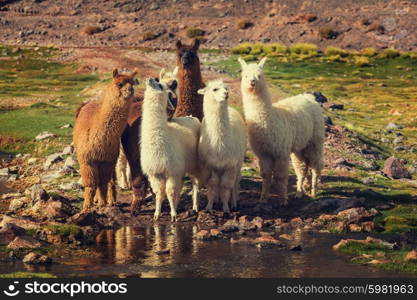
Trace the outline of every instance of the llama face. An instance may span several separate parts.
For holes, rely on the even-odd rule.
[[[219,103],[226,103],[229,97],[229,87],[221,80],[215,80],[217,81],[212,81],[208,83],[206,87],[203,89],[198,90],[199,95],[200,94],[205,95],[204,101],[206,101],[206,99],[210,99],[212,102],[213,100]]]
[[[241,77],[242,76],[241,84],[243,88],[247,90],[252,91],[258,90],[259,87],[260,89],[260,83],[263,82],[263,68],[266,61],[266,57],[264,57],[258,64],[254,63],[248,64],[241,58],[237,59],[241,65],[242,69]]]
[[[154,104],[161,105],[163,106],[161,107],[166,107],[170,110],[175,110],[175,109],[171,102],[169,94],[170,94],[168,86],[164,83],[159,82],[159,79],[149,78],[146,81],[145,99],[153,99],[156,103]]]
[[[132,98],[134,94],[134,90],[133,85],[138,85],[139,81],[133,77],[137,76],[136,75],[137,73],[136,69],[131,75],[125,75],[119,74],[118,70],[114,68],[113,73],[113,85],[118,89],[120,94],[124,99],[128,99]]]
[[[177,66],[179,61],[183,68],[188,68],[198,63],[199,65],[199,60],[197,52],[199,48],[200,43],[198,39],[195,39],[192,45],[184,45],[180,42],[182,41],[177,41],[176,45],[177,55]]]

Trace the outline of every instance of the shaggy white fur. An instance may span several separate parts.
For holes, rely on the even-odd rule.
[[[170,205],[172,221],[176,220],[176,209],[180,199],[180,195],[183,183],[183,178],[187,173],[191,177],[193,184],[193,209],[197,210],[198,184],[198,176],[197,150],[200,128],[200,123],[197,119],[192,117],[174,118],[169,122],[167,121],[166,110],[169,103],[168,98],[168,87],[163,83],[159,83],[153,79],[147,79],[146,84],[142,116],[140,153],[141,157],[142,168],[144,172],[148,177],[152,188],[156,196],[156,207],[154,217],[156,221],[161,213],[161,207],[166,193]]]
[[[267,58],[263,58],[259,63],[247,64],[243,59],[239,58],[242,69],[241,89],[243,97],[244,113],[248,130],[250,144],[259,161],[260,169],[263,180],[261,196],[261,202],[267,201],[273,176],[277,183],[282,202],[285,206],[288,202],[287,190],[288,180],[288,173],[290,154],[297,177],[297,192],[296,197],[301,197],[305,191],[303,183],[310,167],[312,173],[311,194],[315,197],[318,182],[323,165],[324,121],[321,108],[312,94],[303,94],[282,100],[272,105],[271,99],[262,69]]]
[[[116,166],[115,173],[116,171],[116,181],[119,187],[123,189],[131,189],[131,172],[130,167],[127,161],[122,145],[120,147],[120,152]],[[173,81],[177,80],[178,67],[175,67],[172,72],[166,71],[165,67],[160,70],[159,78],[160,82],[162,82],[170,86]],[[175,91],[169,90],[169,93],[174,93]]]
[[[203,105],[204,117],[202,121],[200,139],[198,149],[198,156],[201,173],[201,178],[202,182],[207,188],[207,192],[208,202],[206,210],[212,210],[214,202],[220,197],[223,205],[223,211],[229,212],[229,203],[230,195],[232,198],[231,204],[232,208],[236,208],[239,188],[241,166],[243,162],[246,148],[246,136],[245,125],[241,116],[236,110],[228,106],[229,88],[220,80],[209,82],[205,88],[198,91],[198,93],[204,95],[204,101]]]

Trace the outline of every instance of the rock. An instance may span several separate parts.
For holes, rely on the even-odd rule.
[[[404,259],[406,261],[417,261],[417,251],[413,250],[409,251],[406,255]]]
[[[315,100],[319,103],[324,103],[328,102],[328,100],[321,92],[315,91],[310,93],[313,94],[315,98]]]
[[[25,235],[26,231],[23,228],[16,225],[12,223],[4,222],[3,221],[1,225],[0,223],[0,245],[6,245],[13,241],[17,236],[21,236]]]
[[[344,105],[343,104],[339,104],[328,102],[324,104],[323,103],[323,107],[324,107],[331,110],[342,110],[344,109]]]
[[[291,218],[290,223],[292,227],[299,227],[303,225],[303,222],[301,218],[299,217],[297,217],[292,219]]]
[[[211,236],[210,237],[210,232],[207,230],[200,230],[200,231],[196,233],[196,237],[198,240],[202,240],[205,241],[210,240]]]
[[[75,167],[77,165],[77,161],[74,157],[70,156],[65,160],[64,166],[73,167]]]
[[[217,229],[210,229],[210,236],[214,238],[218,238],[221,237],[222,233],[221,234],[221,230]]]
[[[402,125],[398,125],[392,122],[391,122],[384,127],[388,130],[397,130],[402,129],[405,127]]]
[[[337,244],[333,245],[333,250],[338,250],[342,247],[346,245],[351,242],[353,242],[365,244],[376,244],[381,245],[389,249],[393,249],[397,246],[396,245],[395,243],[390,243],[380,239],[373,238],[368,236],[365,240],[345,239],[340,240]]]
[[[4,200],[10,199],[13,198],[20,197],[23,195],[19,192],[15,193],[7,193],[2,195],[1,199]]]
[[[38,248],[42,246],[42,244],[37,240],[29,236],[16,236],[7,246],[7,248],[12,249],[31,248]]]
[[[362,231],[362,227],[357,224],[350,224],[349,227],[349,231],[352,232],[360,232]]]
[[[324,116],[324,123],[327,125],[334,125],[333,121],[332,121],[331,117],[327,116]]]
[[[48,156],[47,156],[46,160],[44,164],[44,168],[45,170],[49,169],[51,165],[55,163],[63,160],[62,156],[58,153],[54,153],[56,154],[52,154]]]
[[[13,217],[5,215],[3,215],[3,219],[1,223],[0,222],[0,227],[1,227],[8,223],[11,223],[26,230],[33,229],[34,229],[36,230],[40,228],[40,224],[38,223],[25,218],[19,217]]]
[[[252,231],[257,229],[257,226],[251,222],[249,221],[247,216],[241,216],[239,219],[239,226],[238,224],[239,229],[246,231]]]
[[[48,256],[39,254],[34,252],[29,252],[23,259],[23,263],[30,264],[47,264],[52,263],[52,259],[49,257]]]
[[[32,201],[32,204],[34,204],[39,201],[43,200],[47,200],[49,197],[48,193],[44,190],[40,184],[34,184],[30,189],[30,197]]]
[[[60,170],[52,172],[42,175],[41,180],[43,182],[48,183],[53,181],[63,176],[63,175]]]
[[[280,237],[278,238],[285,240],[290,241],[294,239],[288,234],[282,234],[278,236]]]
[[[48,132],[46,131],[45,131],[41,133],[36,136],[35,139],[36,140],[38,141],[50,138],[56,137],[56,135]]]
[[[72,191],[76,190],[80,190],[82,187],[79,183],[75,182],[67,182],[69,183],[64,183],[60,184],[58,188],[65,191],[69,191],[72,190]]]
[[[379,213],[374,209],[372,209],[368,211],[363,207],[359,207],[357,208],[352,208],[345,210],[342,211],[337,214],[337,217],[343,219],[347,224],[356,223],[373,217]]]
[[[9,211],[15,212],[16,211],[22,208],[26,205],[27,205],[29,201],[26,197],[22,197],[20,198],[16,198],[11,201],[9,205]]]
[[[69,223],[72,223],[81,226],[86,226],[95,225],[97,222],[97,214],[94,212],[81,212],[74,215],[70,218]]]
[[[46,201],[42,200],[35,203],[32,208],[24,212],[36,217],[38,216],[49,219],[64,218],[68,217],[73,214],[73,207],[66,201],[58,200],[50,199]]]
[[[68,123],[69,124],[66,124],[60,127],[62,129],[74,128],[73,127],[72,125]]]
[[[38,160],[38,158],[34,158],[33,156],[33,158],[29,158],[27,162],[29,164],[35,164]]]
[[[66,166],[64,165],[58,172],[59,174],[66,175],[74,175],[78,173],[76,169],[75,168],[70,166]]]
[[[386,260],[380,259],[374,259],[368,262],[367,263],[367,264],[374,265],[385,264],[390,262],[391,261],[384,259]]]
[[[384,164],[383,173],[392,179],[397,179],[406,178],[411,179],[411,175],[400,159],[396,158],[393,155],[386,160]]]
[[[63,155],[69,155],[74,153],[74,147],[72,145],[68,145],[70,146],[67,146],[63,149],[62,154]]]
[[[363,222],[362,225],[363,231],[368,232],[372,232],[374,230],[375,226],[374,222],[372,221],[366,221],[368,222]]]
[[[253,243],[258,244],[267,244],[278,245],[282,245],[281,241],[278,240],[271,236],[265,235],[263,236],[257,237],[254,241],[253,239]]]
[[[260,217],[258,216],[254,218],[251,222],[257,229],[262,229],[264,225],[264,220]]]
[[[1,168],[0,171],[0,177],[5,177],[9,176],[9,168],[5,167],[7,168]]]

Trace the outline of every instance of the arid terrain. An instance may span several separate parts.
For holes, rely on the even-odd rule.
[[[143,1],[144,0],[123,1],[66,0],[62,1],[44,0],[24,0],[18,1],[0,0],[0,41],[7,44],[30,44],[37,43],[41,45],[53,44],[68,47],[98,47],[102,46],[123,47],[148,47],[171,48],[174,39],[199,36],[211,48],[226,48],[242,42],[277,42],[287,45],[299,42],[308,42],[317,44],[321,49],[333,44],[346,49],[359,49],[367,47],[383,48],[392,47],[402,50],[416,49],[417,44],[417,1],[378,0],[366,1],[348,0],[344,1],[332,0],[309,1],[301,0],[260,1],[254,0],[206,1],[175,0]]]
[[[101,276],[124,277],[400,277],[417,275],[417,102],[416,1],[410,1],[181,1],[27,1],[0,1],[0,277],[54,277]],[[114,67],[126,73],[138,68],[140,85],[134,90],[138,95],[143,93],[145,78],[158,76],[161,67],[171,71],[175,66],[175,40],[189,42],[192,36],[204,42],[199,52],[203,81],[222,78],[231,88],[230,104],[242,113],[239,56],[250,62],[269,56],[264,71],[274,101],[304,92],[316,92],[316,100],[321,103],[326,124],[325,165],[318,196],[295,199],[295,177],[292,168],[289,186],[290,205],[286,207],[279,206],[274,188],[269,203],[258,203],[261,185],[257,160],[251,150],[247,151],[243,168],[238,210],[227,215],[217,207],[215,212],[191,211],[190,181],[186,180],[177,223],[170,223],[167,202],[163,206],[163,215],[157,223],[153,221],[154,201],[149,194],[136,217],[130,214],[131,191],[118,188],[118,205],[80,214],[83,198],[78,164],[72,143],[75,109],[84,101],[100,97]],[[204,207],[207,198],[203,189],[200,206]]]

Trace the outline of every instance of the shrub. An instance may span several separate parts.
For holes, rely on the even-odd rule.
[[[237,28],[240,29],[244,30],[249,28],[255,25],[249,20],[247,19],[241,19],[243,20],[239,20],[237,24]]]
[[[310,56],[316,56],[317,54],[317,46],[313,44],[309,43],[297,43],[295,44],[291,45],[289,49],[291,53],[296,54],[306,54]]]
[[[148,41],[153,40],[157,38],[157,35],[152,32],[145,32],[142,37],[143,41]]]
[[[373,48],[365,48],[361,50],[361,54],[364,56],[372,57],[376,55],[377,53],[377,51]]]
[[[390,59],[395,58],[399,56],[400,56],[400,52],[397,50],[393,48],[389,48],[382,50],[379,56],[382,58],[386,58]]]
[[[88,35],[91,35],[99,33],[103,30],[102,29],[100,26],[93,25],[89,25],[91,26],[87,26],[82,29],[82,32]]]
[[[192,27],[193,28],[188,28],[186,32],[187,37],[191,38],[195,38],[204,36],[206,32],[200,28]]]
[[[325,56],[333,56],[338,55],[342,57],[347,57],[349,55],[348,51],[342,49],[337,47],[327,47],[324,52]]]
[[[344,61],[341,56],[340,54],[336,54],[334,55],[325,55],[327,56],[327,60],[331,62],[342,62]]]
[[[320,37],[327,39],[335,39],[338,35],[339,33],[331,28],[327,26],[325,27],[323,27],[319,28],[319,33]]]
[[[273,56],[280,55],[278,54],[283,54],[287,53],[288,49],[286,46],[278,43],[268,43],[270,44],[265,44],[263,48],[265,54],[269,54]]]
[[[250,54],[253,55],[261,55],[264,51],[264,44],[262,43],[258,43],[254,44],[251,48],[251,50]]]
[[[353,63],[354,61],[354,64],[360,67],[362,67],[369,66],[370,64],[369,58],[365,56],[354,56]]]
[[[232,48],[231,51],[232,54],[249,54],[251,52],[252,48],[252,44],[250,43],[242,43]]]

